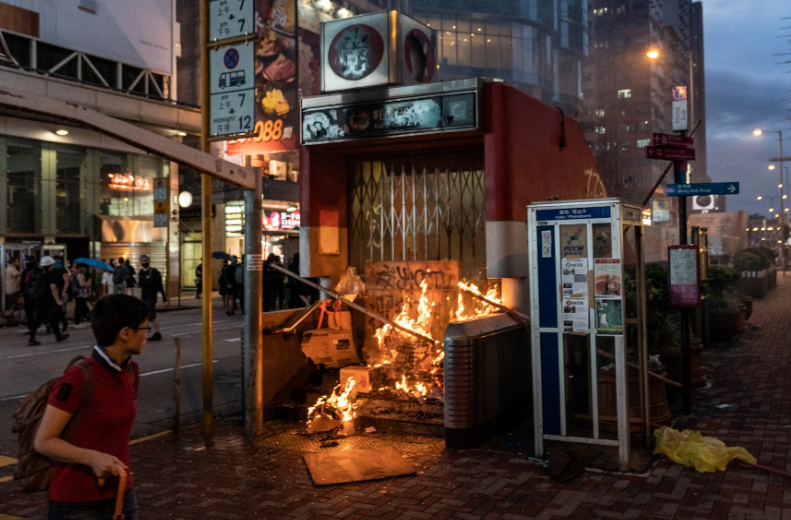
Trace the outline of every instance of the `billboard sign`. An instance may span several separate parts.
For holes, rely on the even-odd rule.
[[[255,90],[253,86],[254,70],[254,45],[250,42],[236,45],[214,48],[210,50],[210,90],[211,94],[210,107],[210,137],[247,134],[253,131],[255,112]]]
[[[227,151],[228,155],[261,154],[282,151],[297,150],[297,142],[299,118],[298,84],[297,13],[297,0],[256,0],[256,29],[254,67],[253,74],[254,98],[253,137],[228,141]]]
[[[672,88],[672,131],[688,131],[688,107],[687,86],[678,86]]]
[[[7,4],[39,13],[39,41],[164,74],[172,75],[173,47],[173,0],[138,0],[130,1],[108,0],[94,0],[90,2],[75,0],[41,1],[20,0],[2,0]]]

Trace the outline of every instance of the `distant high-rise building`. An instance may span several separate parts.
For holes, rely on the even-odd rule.
[[[669,163],[645,159],[645,147],[650,145],[652,132],[672,133],[671,112],[671,90],[673,86],[689,86],[690,70],[696,71],[693,104],[703,106],[703,67],[702,12],[699,2],[692,4],[687,0],[620,0],[590,0],[589,5],[590,55],[583,69],[583,101],[585,109],[581,117],[591,149],[597,159],[602,177],[611,195],[642,204]],[[654,212],[654,223],[672,225],[677,223],[676,201],[664,196],[664,186],[660,186],[652,200],[651,208]],[[695,134],[697,155],[703,161],[691,163],[694,182],[706,182],[705,161],[705,138],[700,140],[703,130],[699,129]],[[705,119],[705,111],[696,110],[695,119]],[[650,50],[658,51],[658,57],[653,59],[648,56]],[[663,184],[674,181],[671,171]],[[690,131],[694,124],[690,119]]]
[[[409,14],[436,30],[438,35],[438,57],[442,79],[477,76],[490,80],[506,82],[575,117],[581,113],[581,86],[582,64],[588,53],[587,13],[585,0],[490,0],[477,2],[453,0],[422,0],[410,3]]]

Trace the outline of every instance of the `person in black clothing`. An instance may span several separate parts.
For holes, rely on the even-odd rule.
[[[238,264],[235,269],[234,272],[236,284],[236,295],[239,301],[240,309],[243,317],[245,312],[244,305],[244,265],[245,257],[246,256],[242,255],[241,263]]]
[[[276,293],[274,289],[275,279],[280,273],[271,267],[272,263],[276,263],[276,256],[274,253],[270,253],[263,265],[263,281],[264,285],[263,292],[263,300],[264,312],[267,312],[275,310],[275,305]]]
[[[148,306],[150,310],[149,321],[155,333],[147,340],[152,341],[159,341],[162,339],[156,314],[156,306],[158,294],[161,293],[163,297],[163,302],[167,300],[163,285],[161,273],[156,269],[150,267],[150,260],[149,256],[145,254],[140,257],[142,267],[138,274],[138,284],[141,289],[141,298]]]
[[[63,256],[55,257],[55,263],[54,270],[63,278],[63,284],[61,290],[61,298],[64,302],[62,306],[63,316],[61,322],[63,326],[62,331],[65,332],[68,327],[68,322],[66,318],[66,306],[69,300],[69,295],[71,283],[71,273],[65,266],[65,261]]]
[[[38,346],[42,344],[36,340],[36,333],[42,322],[48,313],[48,308],[46,304],[49,287],[46,280],[46,275],[33,257],[27,261],[25,271],[22,282],[22,293],[24,298],[25,310],[30,337],[28,344],[30,346]]]
[[[127,283],[127,294],[134,296],[134,287],[136,286],[135,273],[134,269],[131,265],[130,260],[127,258],[125,262],[125,266],[128,272]]]
[[[199,300],[202,296],[202,263],[196,267],[195,272],[196,279],[195,281],[197,290],[196,297]]]
[[[41,263],[46,275],[46,280],[49,290],[47,294],[48,298],[48,313],[46,319],[56,337],[56,340],[59,344],[70,336],[60,331],[60,323],[65,321],[64,307],[66,300],[65,292],[66,282],[60,269],[56,268],[54,259],[48,255],[42,258]]]
[[[224,267],[222,275],[225,280],[226,288],[226,315],[234,315],[236,308],[237,285],[236,278],[236,270],[238,263],[236,256],[233,256],[230,263]]]

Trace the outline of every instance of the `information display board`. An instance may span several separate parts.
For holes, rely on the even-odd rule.
[[[253,130],[255,123],[255,106],[254,69],[255,64],[254,45],[250,42],[215,48],[209,51],[211,104],[210,119],[210,137],[250,134]]]
[[[670,291],[670,304],[677,308],[697,308],[700,299],[699,290],[699,255],[698,246],[692,245],[668,246],[669,269],[668,271]]]

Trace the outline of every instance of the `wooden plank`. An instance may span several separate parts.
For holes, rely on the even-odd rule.
[[[416,474],[416,468],[409,463],[391,446],[377,449],[364,449],[338,450],[303,454],[303,457],[313,480],[316,485],[328,485],[362,481],[375,480],[399,476]]]
[[[39,13],[2,2],[0,2],[0,29],[2,29],[29,36],[35,38],[39,38],[40,32],[40,22]]]

